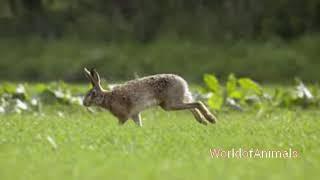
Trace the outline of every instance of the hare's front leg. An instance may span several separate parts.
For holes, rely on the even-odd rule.
[[[125,123],[128,119],[120,118],[118,118],[118,121],[119,125],[124,125]]]
[[[133,120],[136,124],[137,125],[141,127],[142,127],[142,122],[140,113],[133,115],[132,118]]]

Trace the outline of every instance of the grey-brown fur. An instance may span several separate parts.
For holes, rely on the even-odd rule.
[[[142,126],[140,112],[150,107],[159,106],[168,111],[171,110],[182,110],[187,109],[191,111],[195,117],[197,121],[203,124],[207,124],[207,120],[212,123],[216,123],[216,119],[205,106],[202,102],[194,102],[190,92],[186,81],[179,76],[172,74],[159,74],[129,81],[115,87],[110,91],[106,91],[101,87],[99,74],[94,70],[89,71],[85,68],[85,73],[91,82],[93,87],[87,94],[84,99],[83,104],[86,106],[96,105],[109,110],[112,114],[118,118],[120,124],[124,124],[130,118],[134,120],[137,125]]]

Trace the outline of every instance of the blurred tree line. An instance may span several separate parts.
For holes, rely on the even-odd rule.
[[[146,42],[165,37],[172,38],[197,40],[216,41],[230,39],[263,39],[276,36],[285,39],[291,39],[307,33],[317,32],[320,28],[320,0],[314,0],[202,0],[160,0],[156,1],[146,0],[33,0],[0,0],[0,37],[33,36],[40,36],[44,38],[50,38],[75,37],[82,39],[93,39],[111,41],[134,40],[132,41]]]

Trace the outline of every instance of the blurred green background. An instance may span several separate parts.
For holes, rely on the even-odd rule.
[[[213,73],[220,77],[224,78],[230,73],[234,73],[239,76],[248,76],[261,82],[284,83],[297,77],[313,83],[319,79],[320,58],[320,0],[262,0],[258,1],[250,0],[163,0],[159,1],[143,0],[71,0],[67,1],[59,0],[0,0],[0,80],[5,81],[41,81],[64,80],[72,82],[85,81],[82,71],[83,67],[95,67],[108,80],[112,81],[123,80],[155,73],[176,73],[193,82],[199,82],[204,73]]]

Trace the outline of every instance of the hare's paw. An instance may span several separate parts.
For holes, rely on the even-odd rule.
[[[216,123],[217,122],[217,118],[213,115],[212,114],[208,114],[206,118],[207,118],[207,120],[211,123]]]

